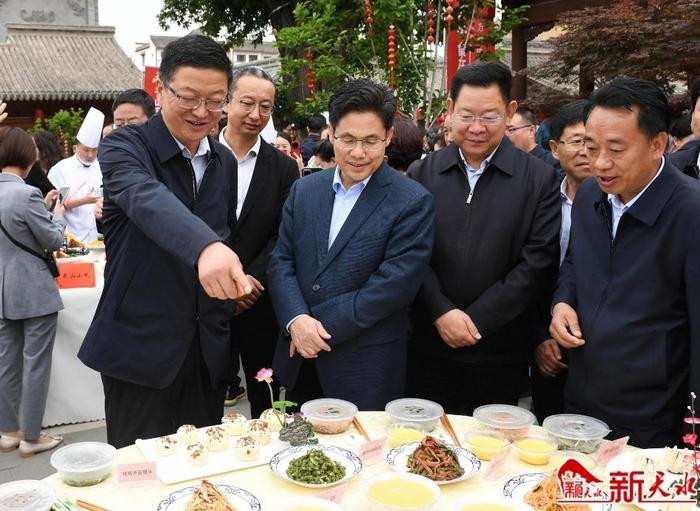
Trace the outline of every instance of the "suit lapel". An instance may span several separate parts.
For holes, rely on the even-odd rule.
[[[326,256],[328,252],[328,240],[335,195],[332,187],[334,171],[326,171],[325,179],[319,180],[320,187],[315,195],[318,199],[319,210],[316,218],[315,225],[316,233],[315,237],[317,245],[317,263],[319,266]]]
[[[371,214],[387,195],[387,191],[385,187],[389,183],[385,177],[385,173],[393,171],[384,163],[372,177],[356,202],[325,257],[322,261],[317,272],[317,275],[321,273],[340,252],[344,248],[355,233],[366,221]],[[328,235],[330,227],[330,218],[332,214],[332,201],[331,207],[328,213],[328,223],[325,233],[325,241],[327,246]]]
[[[235,230],[237,230],[243,223],[253,207],[258,195],[262,192],[274,169],[271,168],[271,156],[268,150],[267,143],[262,140],[251,180],[242,208],[240,216],[237,220]]]

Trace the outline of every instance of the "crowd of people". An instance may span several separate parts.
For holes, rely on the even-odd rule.
[[[672,123],[668,100],[655,84],[624,76],[563,107],[547,120],[545,147],[538,118],[511,98],[511,71],[501,63],[475,63],[460,68],[452,78],[444,127],[429,133],[397,110],[397,100],[388,86],[365,78],[349,80],[332,94],[326,115],[311,116],[306,137],[291,123],[265,140],[261,134],[271,122],[276,96],[275,81],[259,67],[233,68],[223,49],[209,37],[192,35],[170,42],[163,54],[157,84],[160,112],[143,90],[126,91],[113,104],[114,124],[104,129],[104,115],[91,109],[80,131],[71,157],[59,160],[57,146],[39,131],[33,138],[18,128],[0,128],[0,289],[0,447],[29,454],[55,446],[61,439],[39,436],[60,296],[51,279],[46,252],[60,245],[64,230],[89,243],[103,232],[107,258],[103,295],[77,357],[103,376],[108,441],[117,447],[172,433],[182,424],[207,425],[220,422],[224,406],[247,394],[254,417],[270,406],[268,389],[254,380],[260,367],[274,367],[276,389],[284,385],[288,399],[300,403],[323,396],[351,400],[362,410],[381,410],[389,400],[409,395],[438,401],[448,413],[468,414],[488,403],[516,404],[529,387],[537,419],[568,411],[602,419],[612,428],[610,439],[629,435],[631,445],[647,447],[679,444],[690,391],[700,390],[700,183],[698,179],[700,124],[700,80],[692,85],[690,112]],[[38,254],[35,258],[11,239],[16,237]],[[246,386],[238,379],[241,362]]]

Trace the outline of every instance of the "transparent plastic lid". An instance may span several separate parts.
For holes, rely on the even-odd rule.
[[[595,418],[583,415],[571,414],[561,414],[548,417],[543,421],[543,428],[553,435],[568,439],[579,440],[591,440],[600,439],[606,436],[610,431],[607,424]]]
[[[356,415],[358,411],[357,406],[351,402],[339,399],[324,398],[312,400],[305,403],[301,406],[301,413],[310,419],[339,420],[346,420],[350,419]]]
[[[48,511],[51,507],[56,499],[56,494],[50,486],[40,481],[30,480],[20,480],[0,485],[0,511]]]
[[[530,426],[535,423],[535,417],[530,411],[511,405],[495,404],[481,406],[474,410],[473,417],[483,424],[489,427],[501,429],[518,429]]]
[[[416,398],[404,398],[389,402],[385,407],[385,411],[401,421],[412,422],[410,421],[433,420],[438,418],[444,414],[443,407],[439,404],[432,401]]]
[[[73,473],[88,472],[106,467],[112,463],[116,455],[116,449],[109,444],[97,442],[81,442],[68,445],[54,452],[50,459],[50,463],[56,470]]]

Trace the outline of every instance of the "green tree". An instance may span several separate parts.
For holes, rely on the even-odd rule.
[[[29,133],[39,130],[47,130],[54,134],[63,150],[65,155],[71,155],[73,146],[77,142],[76,136],[84,119],[83,110],[82,108],[75,109],[71,108],[68,110],[60,110],[50,117],[43,119],[37,119],[34,124],[33,128],[29,129]]]
[[[553,40],[555,49],[547,63],[535,71],[536,76],[550,77],[560,83],[571,82],[573,69],[580,69],[585,80],[580,94],[587,95],[594,85],[603,83],[624,74],[654,81],[668,93],[672,91],[674,81],[688,82],[700,72],[700,3],[696,0],[657,0],[653,2],[640,0],[624,0],[605,7],[590,8],[565,12],[557,22],[563,29],[562,35]]]

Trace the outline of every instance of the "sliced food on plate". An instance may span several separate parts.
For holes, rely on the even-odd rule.
[[[463,467],[460,465],[458,457],[453,451],[444,444],[431,436],[426,436],[412,454],[408,457],[407,466],[409,472],[426,477],[435,481],[445,481],[459,478],[463,476],[465,472]]]
[[[217,489],[217,487],[205,479],[201,483],[199,487],[195,490],[186,506],[186,511],[236,511],[225,496]]]

